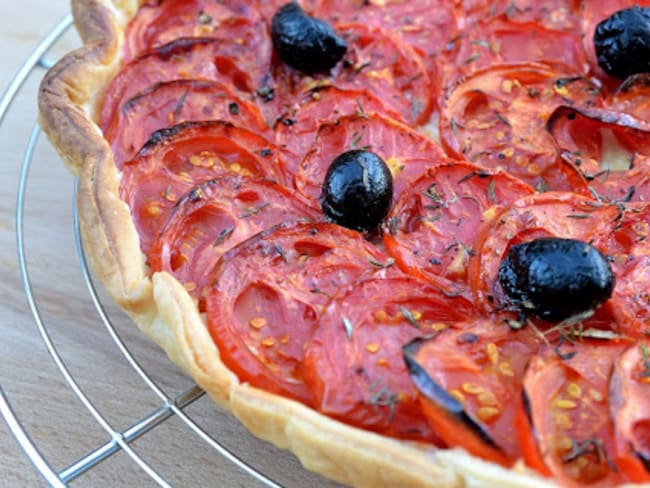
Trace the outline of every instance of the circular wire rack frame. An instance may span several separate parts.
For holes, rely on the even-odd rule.
[[[28,304],[45,346],[68,386],[101,428],[105,430],[108,440],[59,472],[54,469],[28,434],[11,405],[7,396],[0,385],[0,413],[22,449],[50,486],[63,487],[118,452],[124,453],[159,486],[171,486],[169,482],[160,474],[131,447],[131,443],[173,417],[178,419],[211,449],[264,486],[276,488],[283,486],[241,459],[218,441],[185,413],[184,409],[205,394],[198,386],[194,386],[174,397],[169,396],[145,370],[131,353],[111,321],[99,297],[87,263],[80,237],[76,205],[73,212],[75,243],[79,264],[87,290],[101,322],[127,362],[157,398],[159,406],[125,430],[117,430],[99,411],[66,365],[66,361],[53,341],[33,290],[24,242],[25,194],[35,148],[41,134],[39,126],[35,124],[24,153],[16,203],[16,243],[20,273]],[[53,63],[46,58],[48,52],[72,26],[72,17],[68,15],[40,42],[16,74],[0,100],[0,128],[12,103],[23,87],[28,76],[37,70],[50,68]]]

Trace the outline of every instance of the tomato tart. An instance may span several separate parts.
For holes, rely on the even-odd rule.
[[[253,434],[292,451],[308,469],[353,486],[595,486],[650,484],[650,2],[627,0],[469,0],[305,0],[300,2],[225,0],[72,0],[74,19],[84,45],[48,70],[39,91],[40,123],[69,169],[79,177],[78,203],[82,235],[91,263],[110,295],[142,329],[222,407],[233,413]]]

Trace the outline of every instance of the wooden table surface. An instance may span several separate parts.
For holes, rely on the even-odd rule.
[[[161,406],[161,401],[127,363],[96,312],[83,279],[75,247],[73,221],[73,178],[63,167],[47,140],[40,136],[29,171],[24,202],[24,245],[31,288],[43,323],[66,367],[89,399],[114,430],[123,431]],[[109,441],[110,437],[89,412],[67,384],[47,348],[28,305],[20,276],[16,240],[16,196],[24,154],[36,120],[36,90],[45,70],[37,68],[22,88],[0,127],[1,186],[0,201],[0,277],[0,384],[20,422],[51,467],[58,472]],[[136,452],[173,486],[263,486],[216,454],[178,418],[171,418],[132,444]],[[199,425],[245,460],[286,486],[335,486],[319,477],[305,472],[294,457],[252,437],[239,424],[203,396],[184,411]],[[4,92],[12,78],[42,38],[69,12],[68,0],[22,0],[5,9],[0,21],[0,92]],[[148,342],[114,306],[105,306],[115,328],[141,366],[168,395],[174,397],[193,385],[155,346]],[[155,486],[154,482],[122,451],[77,478],[79,486]],[[4,423],[0,420],[0,486],[45,486],[44,480],[27,459]],[[46,57],[53,60],[79,43],[75,33],[71,30]]]

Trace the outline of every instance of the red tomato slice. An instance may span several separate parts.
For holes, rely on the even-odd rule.
[[[636,482],[650,482],[650,343],[646,340],[630,346],[615,361],[613,374],[610,383],[609,403],[617,437],[619,451],[628,452],[631,448],[645,465],[646,469],[633,463],[634,470],[629,473],[632,480]]]
[[[169,82],[158,83],[127,101],[115,114],[115,118],[105,131],[105,137],[111,144],[116,164],[120,168],[124,162],[133,157],[155,131],[187,121],[218,120],[228,121],[262,135],[270,132],[259,110],[255,105],[240,98],[226,85],[217,82],[192,80],[177,80]]]
[[[322,184],[328,168],[336,157],[349,150],[362,149],[374,152],[383,159],[390,169],[393,176],[393,189],[395,199],[412,180],[424,172],[427,168],[448,160],[439,146],[430,139],[405,125],[377,114],[370,115],[344,117],[333,123],[322,125],[319,130],[313,148],[305,157],[301,163],[295,178],[295,185],[299,192],[313,202],[318,202],[321,195]]]
[[[551,115],[548,121],[547,128],[563,152],[563,157],[579,168],[589,182],[590,190],[602,199],[608,201],[650,201],[650,123],[636,119],[624,113],[601,109],[578,109],[560,105]]]
[[[386,107],[400,114],[410,124],[416,125],[426,123],[431,115],[436,90],[422,61],[415,51],[401,39],[377,27],[361,24],[338,24],[334,26],[337,33],[348,42],[348,50],[342,60],[327,74],[304,75],[282,63],[278,63],[275,70],[276,87],[279,98],[289,107],[297,100],[302,99],[306,93],[317,87],[333,85],[342,90],[365,90],[379,98]]]
[[[612,95],[611,99],[606,100],[606,104],[611,110],[627,114],[646,122],[650,122],[650,74],[644,73],[630,76],[622,83]]]
[[[458,34],[458,21],[451,3],[438,0],[383,0],[379,1],[355,0],[322,0],[316,14],[337,23],[352,22],[376,26],[392,33],[397,33],[401,38],[421,55],[430,75],[435,76],[435,55],[446,48],[447,43]]]
[[[448,93],[446,104],[441,113],[440,130],[443,147],[451,154],[490,168],[502,168],[526,182],[541,189],[562,190],[580,191],[581,179],[574,169],[563,166],[554,140],[544,129],[547,120],[555,108],[568,100],[577,106],[600,103],[598,88],[587,79],[568,72],[559,71],[540,64],[520,64],[490,68],[476,73]]]
[[[621,331],[633,337],[641,337],[650,334],[650,294],[647,288],[647,284],[650,279],[650,241],[648,237],[650,233],[650,204],[629,204],[620,208],[620,215],[610,233],[597,239],[594,244],[600,248],[610,259],[610,263],[616,279],[612,300],[616,305],[611,308]]]
[[[197,0],[164,0],[152,5],[142,5],[128,25],[125,34],[125,61],[129,61],[148,50],[182,37],[212,37],[235,43],[246,48],[241,54],[249,56],[248,63],[256,56],[271,48],[266,28],[257,9],[249,2],[238,0],[221,1]]]
[[[402,345],[423,334],[431,334],[476,314],[470,302],[460,297],[450,298],[434,287],[411,278],[401,277],[371,279],[357,284],[334,299],[321,318],[319,327],[307,345],[301,371],[312,396],[314,405],[320,412],[346,423],[391,436],[439,443],[438,433],[434,433],[419,409],[417,391],[410,379],[401,354]]]
[[[459,329],[449,329],[430,339],[418,339],[404,348],[404,356],[413,380],[419,391],[424,412],[433,428],[450,447],[464,447],[470,453],[491,461],[508,466],[521,457],[522,452],[516,427],[516,419],[524,410],[522,391],[522,377],[529,360],[539,347],[539,341],[529,328],[514,333],[503,321],[495,322],[486,318],[465,324]]]
[[[249,131],[234,126],[226,122],[212,121],[208,122],[189,122],[156,132],[134,159],[125,163],[120,187],[120,196],[131,208],[135,225],[140,237],[142,251],[148,256],[151,243],[167,220],[172,208],[180,198],[194,186],[227,173],[267,178],[282,183],[285,179],[280,151],[267,140]]]
[[[576,30],[551,30],[533,22],[514,22],[508,16],[504,15],[479,23],[470,29],[466,30],[452,42],[439,63],[443,81],[442,88],[452,86],[459,80],[482,69],[499,64],[507,64],[527,62],[547,62],[556,66],[563,65],[567,71],[575,73],[587,73],[589,66],[582,46],[580,32]]]
[[[222,360],[241,380],[271,392],[281,394],[309,404],[311,398],[300,371],[306,345],[319,326],[322,312],[332,296],[366,276],[393,271],[382,268],[390,264],[389,258],[357,233],[333,224],[316,223],[276,227],[249,239],[223,255],[212,272],[213,286],[206,299],[209,330],[220,351]]]
[[[629,453],[619,453],[616,448],[613,423],[609,414],[608,385],[615,360],[628,345],[627,341],[604,341],[582,340],[572,352],[576,354],[561,356],[550,348],[533,358],[524,377],[524,388],[529,402],[530,416],[544,460],[555,477],[569,486],[592,486],[605,487],[614,486],[630,480],[623,467],[635,462]]]
[[[281,185],[265,180],[260,180],[239,176],[226,176],[204,183],[193,189],[176,204],[167,222],[152,245],[149,260],[152,271],[167,271],[173,274],[199,302],[200,309],[205,310],[205,297],[209,283],[209,273],[221,255],[237,244],[265,229],[286,221],[315,221],[323,218],[321,212],[308,206],[293,193]]]
[[[601,204],[595,200],[570,193],[558,192],[549,192],[520,198],[512,203],[483,229],[475,241],[474,254],[470,256],[468,271],[468,281],[477,301],[489,312],[499,305],[507,306],[508,301],[497,282],[498,271],[502,261],[512,245],[542,237],[553,237],[572,238],[590,242],[609,234],[620,217],[620,212],[616,205]]]
[[[156,83],[181,79],[197,79],[217,81],[233,87],[235,91],[242,92],[250,96],[265,90],[272,92],[264,78],[269,73],[270,51],[266,59],[263,53],[255,57],[255,64],[249,65],[244,63],[244,48],[234,43],[226,43],[210,38],[180,38],[146,53],[123,67],[119,74],[114,78],[105,96],[100,116],[100,127],[104,130],[108,128],[116,113],[125,102]],[[259,104],[264,109],[263,99]]]
[[[521,197],[533,194],[534,190],[523,182],[502,172],[489,172],[475,165],[463,162],[453,162],[431,168],[408,187],[394,205],[386,221],[383,237],[387,250],[403,270],[456,291],[467,289],[467,267],[477,230],[498,215],[504,206]]]
[[[504,16],[511,22],[524,24],[529,23],[548,29],[562,31],[579,30],[579,14],[582,0],[499,0],[493,1],[471,0],[464,0],[456,3],[462,4],[465,20],[462,27],[466,30],[471,29],[475,23],[491,19],[496,16]]]
[[[301,103],[294,106],[279,118],[274,127],[276,145],[295,155],[296,167],[291,169],[294,175],[298,169],[298,164],[314,144],[319,127],[324,124],[335,122],[342,117],[352,115],[364,116],[378,113],[399,121],[403,121],[399,114],[386,108],[378,98],[367,91],[347,90],[341,90],[332,86],[309,92]]]

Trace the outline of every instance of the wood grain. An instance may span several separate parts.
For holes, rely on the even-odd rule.
[[[53,344],[76,382],[112,428],[122,431],[161,406],[161,401],[146,385],[124,358],[96,312],[80,271],[73,233],[73,181],[45,138],[41,136],[35,151],[29,175],[24,208],[24,238],[29,277],[41,318]],[[47,349],[28,304],[19,273],[15,232],[16,194],[25,148],[36,121],[36,91],[44,70],[39,68],[30,76],[0,128],[0,180],[2,189],[0,196],[0,383],[25,429],[55,471],[59,471],[109,441],[109,436],[83,405],[66,382]],[[176,486],[262,486],[213,451],[178,418],[172,418],[134,443],[133,448],[170,483]],[[336,486],[305,471],[294,457],[252,437],[234,420],[203,397],[185,410],[204,429],[241,457],[286,486]],[[0,90],[4,91],[19,68],[40,40],[68,11],[68,0],[21,0],[5,10],[0,22]],[[168,395],[175,397],[193,384],[110,303],[106,308],[116,331],[141,366]],[[0,421],[0,486],[41,486],[45,482],[26,458],[4,423]],[[78,479],[82,486],[154,486],[154,482],[122,451]],[[79,43],[72,31],[47,56],[54,60]]]

